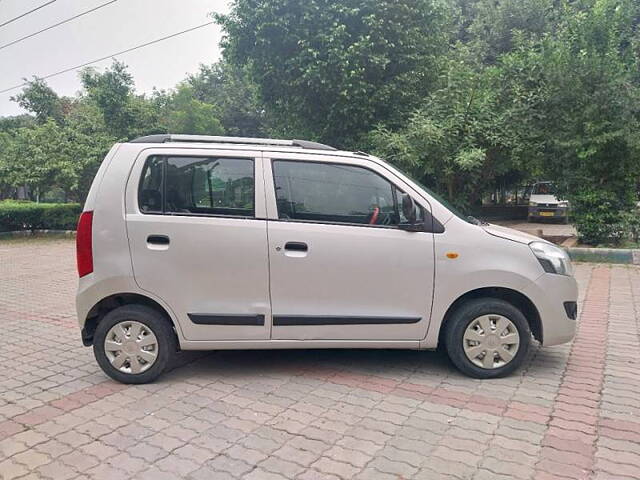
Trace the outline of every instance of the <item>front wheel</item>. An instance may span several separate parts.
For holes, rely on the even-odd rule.
[[[126,305],[117,308],[108,313],[98,324],[94,337],[93,349],[96,360],[104,372],[112,378],[120,382],[128,384],[141,384],[153,381],[162,373],[176,349],[176,339],[171,325],[163,315],[151,308],[141,305]]]
[[[500,299],[484,298],[469,301],[456,310],[447,325],[445,340],[448,355],[456,367],[465,374],[475,378],[485,379],[505,376],[517,369],[525,359],[530,345],[531,335],[528,323],[522,312],[508,302]]]

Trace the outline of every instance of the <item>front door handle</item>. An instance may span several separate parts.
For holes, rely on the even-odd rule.
[[[284,245],[285,250],[291,251],[295,251],[304,252],[308,251],[308,246],[306,243],[302,242],[288,242]]]
[[[168,236],[164,235],[149,235],[147,238],[147,243],[155,245],[168,245],[170,244],[170,240]]]

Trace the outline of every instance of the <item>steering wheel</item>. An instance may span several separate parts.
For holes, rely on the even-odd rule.
[[[380,208],[379,207],[375,207],[371,216],[368,223],[371,225],[372,225],[376,224],[380,212]]]

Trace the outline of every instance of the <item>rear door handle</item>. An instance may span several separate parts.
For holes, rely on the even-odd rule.
[[[170,240],[168,236],[164,235],[149,235],[147,238],[147,243],[155,245],[168,245],[170,244]]]
[[[302,242],[288,242],[284,245],[285,250],[293,251],[297,251],[304,252],[308,251],[308,246],[306,243]]]

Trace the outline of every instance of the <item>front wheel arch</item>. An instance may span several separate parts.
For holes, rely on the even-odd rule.
[[[531,331],[534,337],[538,342],[543,343],[543,330],[541,318],[538,310],[531,300],[523,294],[515,290],[504,287],[484,287],[469,291],[459,297],[450,305],[445,314],[439,330],[438,339],[438,347],[443,348],[445,344],[444,337],[448,324],[456,311],[469,301],[474,299],[483,298],[494,298],[506,301],[521,311],[528,323]]]

